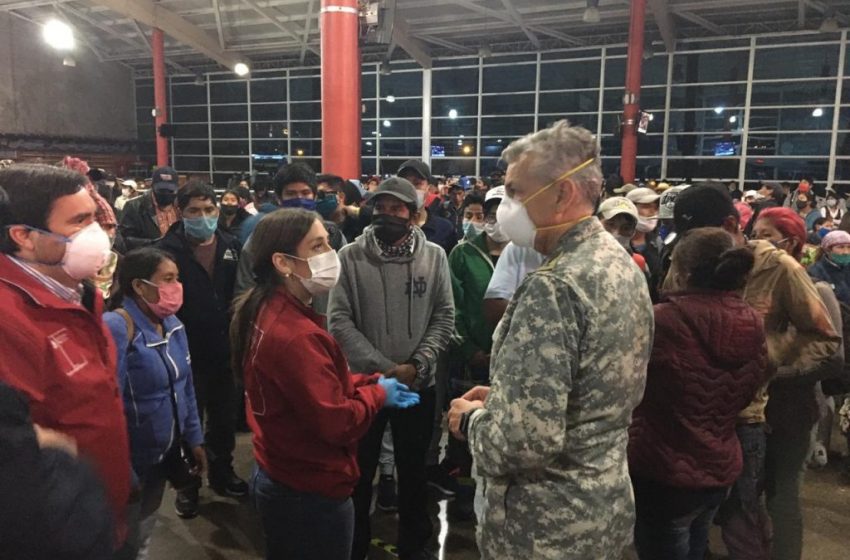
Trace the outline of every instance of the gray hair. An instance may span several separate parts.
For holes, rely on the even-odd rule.
[[[601,195],[602,185],[602,176],[598,144],[592,133],[583,127],[571,126],[567,120],[559,120],[548,128],[527,135],[511,143],[502,153],[502,158],[509,164],[517,163],[526,156],[530,157],[529,170],[543,185],[555,180],[566,172],[588,160],[595,160],[571,177],[580,190],[587,202],[592,206],[596,205]]]

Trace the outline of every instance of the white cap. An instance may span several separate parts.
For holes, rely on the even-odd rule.
[[[138,188],[137,182],[135,180],[131,179],[126,179],[121,182],[122,187],[123,186],[130,187],[134,189]]]
[[[666,190],[660,197],[659,214],[659,219],[665,219],[672,220],[674,217],[674,208],[676,199],[681,192],[691,185],[680,185]]]
[[[644,187],[630,191],[626,196],[629,200],[635,204],[649,204],[658,201],[661,196],[652,189]]]
[[[627,197],[611,197],[602,202],[599,208],[599,215],[601,215],[604,220],[608,220],[619,214],[626,214],[631,216],[638,220],[639,218],[636,206]]]
[[[756,200],[758,200],[764,198],[760,193],[754,190],[749,190],[744,193],[744,198],[752,198]]]
[[[492,200],[496,199],[501,201],[505,196],[505,186],[497,186],[487,191],[485,195],[485,204]]]

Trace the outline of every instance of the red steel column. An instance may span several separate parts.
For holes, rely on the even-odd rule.
[[[152,32],[152,48],[154,83],[155,106],[157,110],[157,114],[155,118],[155,128],[157,155],[157,166],[160,167],[169,165],[169,139],[161,136],[159,130],[161,125],[167,123],[166,69],[164,51],[164,34],[160,29],[154,28]]]
[[[626,80],[622,134],[621,169],[621,175],[625,182],[634,182],[636,173],[637,139],[637,128],[639,117],[640,105],[641,72],[644,43],[644,35],[646,0],[631,0],[631,7]]]
[[[322,172],[335,174],[347,179],[360,177],[361,135],[360,119],[361,103],[359,92],[360,73],[359,38],[359,16],[357,0],[322,0],[320,18],[321,40],[322,150]]]

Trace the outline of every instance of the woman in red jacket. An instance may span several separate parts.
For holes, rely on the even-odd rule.
[[[742,453],[735,429],[737,415],[749,404],[769,372],[764,330],[760,316],[735,292],[743,287],[755,259],[748,248],[734,248],[732,237],[719,228],[693,229],[679,242],[673,254],[671,271],[686,280],[687,291],[669,294],[655,308],[656,331],[644,398],[634,413],[628,451],[637,509],[635,543],[641,560],[702,560],[707,549],[709,525],[728,491],[742,470]]]
[[[252,496],[261,515],[266,537],[268,559],[300,559],[349,560],[355,516],[350,496],[359,478],[356,456],[357,442],[367,431],[375,415],[384,406],[406,407],[418,404],[418,396],[394,379],[351,374],[337,341],[324,329],[324,319],[310,309],[312,297],[328,292],[339,278],[339,260],[331,247],[321,218],[314,212],[286,208],[269,215],[260,222],[252,237],[256,286],[236,302],[231,334],[235,369],[244,375],[248,421],[253,433],[254,454],[258,465],[251,482]]]

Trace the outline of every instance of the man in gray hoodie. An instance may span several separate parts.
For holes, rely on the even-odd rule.
[[[358,456],[361,478],[354,492],[355,530],[352,559],[360,560],[366,557],[371,539],[369,516],[372,494],[372,481],[376,471],[383,432],[388,421],[392,427],[396,462],[399,478],[399,520],[398,545],[400,558],[419,558],[433,531],[428,515],[425,458],[432,434],[435,402],[434,378],[438,355],[447,347],[454,328],[454,307],[447,257],[439,246],[427,241],[422,230],[414,225],[419,210],[415,188],[406,180],[394,177],[382,182],[371,200],[374,209],[373,222],[356,241],[340,250],[341,272],[339,282],[331,293],[328,311],[329,329],[341,345],[353,371],[370,373],[379,372],[399,380],[420,393],[421,404],[410,409],[381,412],[359,445]]]

